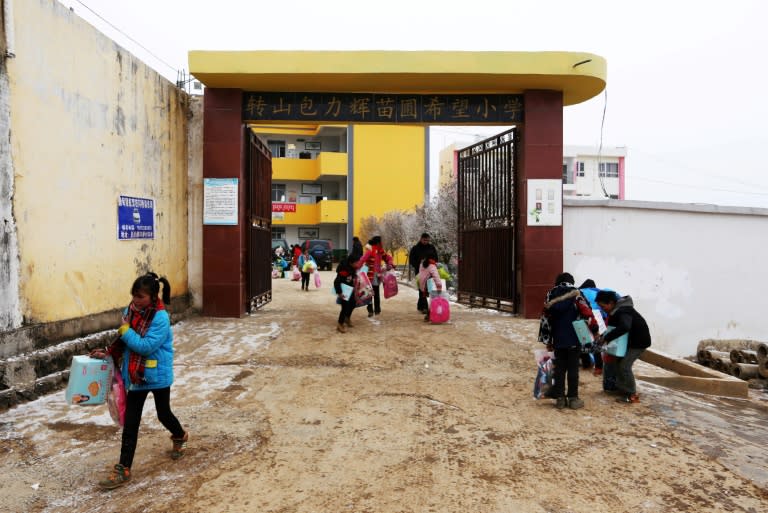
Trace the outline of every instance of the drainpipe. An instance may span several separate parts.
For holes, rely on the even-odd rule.
[[[12,0],[3,0],[3,14],[5,38],[6,48],[5,53],[5,57],[10,58],[15,58],[13,18],[13,11]]]

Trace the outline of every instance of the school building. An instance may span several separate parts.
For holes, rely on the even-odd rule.
[[[574,145],[563,145],[562,170],[563,198],[574,199],[626,199],[626,147],[598,147]],[[458,151],[474,143],[469,141],[449,144],[439,152],[439,186],[456,180],[458,165]]]
[[[371,216],[380,217],[390,210],[409,210],[422,203],[428,194],[429,174],[428,149],[428,130],[424,127],[408,127],[392,125],[361,125],[351,124],[335,125],[318,124],[314,125],[251,126],[250,130],[266,143],[272,155],[272,183],[271,190],[272,212],[271,239],[283,239],[290,245],[312,239],[326,239],[331,241],[335,250],[345,251],[362,219]]]

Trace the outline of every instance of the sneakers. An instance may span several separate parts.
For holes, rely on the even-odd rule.
[[[579,409],[584,407],[584,401],[577,397],[557,397],[555,404],[555,408],[559,409],[563,409],[567,407],[574,410]]]
[[[617,401],[617,402],[630,404],[633,403],[638,403],[640,402],[639,397],[636,393],[634,394],[629,394],[623,395],[615,400]]]
[[[171,459],[176,460],[181,459],[184,455],[186,447],[187,442],[189,438],[188,432],[185,432],[181,438],[177,438],[172,436],[170,437],[173,443],[171,454]]]
[[[346,328],[344,324],[342,323],[338,323],[337,326],[337,331],[341,333],[346,333]]]
[[[593,371],[593,375],[598,377],[603,375],[603,369],[601,368],[595,368]]]
[[[368,311],[367,315],[369,318],[374,316],[374,312],[372,311]]]
[[[119,487],[131,480],[130,469],[120,464],[116,464],[110,476],[98,483],[100,488],[106,490],[111,490]]]

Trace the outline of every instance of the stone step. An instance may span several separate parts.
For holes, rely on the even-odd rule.
[[[87,354],[95,348],[108,346],[117,336],[117,330],[111,330],[86,337],[65,342],[43,349],[0,360],[0,408],[7,408],[20,402],[33,400],[56,389],[66,385],[73,356]]]

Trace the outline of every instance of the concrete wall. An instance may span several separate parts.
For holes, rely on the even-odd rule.
[[[188,194],[187,204],[188,216],[188,285],[193,304],[198,308],[202,305],[203,300],[202,295],[202,253],[203,197],[203,96],[190,96],[189,113],[187,124],[188,156],[188,182],[187,186]]]
[[[638,310],[650,324],[654,348],[681,356],[695,354],[700,339],[766,339],[766,315],[768,303],[762,290],[762,266],[768,258],[768,209],[764,209],[607,200],[564,200],[564,270],[572,273],[578,284],[586,278],[593,278],[599,287],[613,288],[625,295],[631,295]]]
[[[5,328],[17,326],[19,319],[13,312],[13,295],[18,294],[18,308],[26,324],[66,320],[109,310],[128,303],[130,286],[135,276],[150,270],[169,277],[174,297],[188,292],[187,240],[188,234],[187,193],[187,95],[55,0],[14,1],[15,57],[6,61],[10,89],[7,96],[10,125],[10,162],[3,163],[3,195],[7,196],[7,178],[12,169],[13,214],[18,240],[18,287],[13,287],[15,277],[3,270],[0,291],[12,306],[1,314]],[[155,199],[155,240],[117,241],[117,198],[122,195]],[[9,213],[4,201],[2,216],[7,219]],[[3,254],[13,246],[3,242]]]
[[[18,295],[19,279],[19,260],[16,224],[13,214],[12,200],[14,193],[14,171],[9,144],[11,129],[9,114],[9,103],[10,99],[7,69],[7,60],[3,57],[0,63],[0,331],[20,326],[22,321]]]

